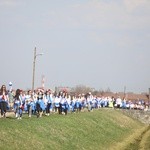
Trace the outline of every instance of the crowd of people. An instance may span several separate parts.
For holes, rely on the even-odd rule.
[[[94,109],[98,109],[106,107],[112,108],[133,109],[138,109],[143,110],[146,108],[148,108],[148,104],[143,101],[144,100],[139,100],[133,103],[133,102],[120,97],[115,98],[113,97],[107,97],[92,95],[92,93],[80,94],[69,95],[66,91],[60,91],[57,93],[49,89],[47,90],[40,89],[33,91],[29,90],[25,91],[18,89],[16,91],[12,90],[6,90],[6,86],[2,84],[0,91],[0,101],[1,117],[6,117],[6,112],[9,108],[9,110],[13,110],[16,118],[18,119],[22,119],[22,115],[27,112],[28,116],[29,117],[33,117],[31,116],[36,114],[37,118],[44,116],[42,115],[48,116],[52,113],[55,113],[67,115],[68,112],[74,113],[78,113],[84,110],[92,111]]]

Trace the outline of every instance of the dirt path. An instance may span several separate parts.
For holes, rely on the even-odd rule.
[[[150,111],[144,112],[146,111],[132,110],[122,110],[123,114],[134,119],[136,119],[143,123],[143,127],[141,129],[135,130],[135,132],[127,137],[127,139],[126,139],[122,142],[116,145],[114,149],[113,147],[112,150],[120,149],[125,150],[150,150],[150,141],[149,143],[150,139]]]
[[[145,133],[142,138],[139,145],[140,150],[149,150],[150,148],[150,125],[149,128]]]
[[[141,134],[138,138],[135,139],[134,143],[130,143],[125,150],[150,150],[150,142],[149,144],[150,136],[150,124]]]

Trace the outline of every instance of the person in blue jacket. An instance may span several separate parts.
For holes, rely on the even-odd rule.
[[[75,112],[75,100],[73,96],[72,95],[70,104],[71,110],[71,112]]]
[[[79,96],[77,96],[75,103],[76,112],[79,113],[80,112],[80,108],[81,104],[80,106]]]
[[[43,94],[40,92],[39,92],[37,97],[36,108],[37,114],[37,118],[40,117],[42,117],[42,115],[45,110],[45,105],[43,99]]]

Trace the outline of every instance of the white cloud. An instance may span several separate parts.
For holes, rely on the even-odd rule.
[[[49,17],[48,21],[49,21],[51,25],[52,23],[56,25],[56,27],[76,28],[97,29],[111,29],[115,30],[119,29],[121,30],[136,29],[140,29],[149,28],[150,24],[150,18],[149,20],[150,11],[148,7],[150,3],[146,0],[122,0],[122,3],[115,1],[108,2],[104,1],[93,0],[91,1],[87,1],[84,3],[78,3],[66,6],[66,9],[61,9],[53,10],[53,13],[48,16]],[[141,12],[137,12],[141,10],[141,8],[145,10]]]
[[[132,12],[142,7],[147,7],[147,5],[150,5],[150,4],[149,0],[123,0],[125,6],[128,12]]]
[[[0,6],[12,7],[16,6],[18,2],[16,1],[18,0],[1,0],[0,2]]]
[[[107,2],[103,0],[90,0],[92,1],[87,1],[83,3],[77,3],[72,5],[68,4],[65,8],[53,9],[46,14],[45,21],[49,28],[54,28],[77,29],[88,30],[87,37],[90,41],[101,44],[108,44],[109,41],[116,44],[117,47],[122,48],[133,47],[140,44],[144,42],[148,33],[150,24],[150,20],[149,15],[150,15],[149,2],[148,0],[122,0],[121,2],[113,1]],[[134,34],[140,31],[145,32],[141,35],[145,37],[135,37],[138,35]],[[144,8],[144,12],[140,10]]]

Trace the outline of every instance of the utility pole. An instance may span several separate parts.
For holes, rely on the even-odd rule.
[[[39,56],[43,55],[43,53],[36,54],[36,48],[35,46],[34,52],[33,65],[33,70],[32,83],[32,91],[34,91],[34,87],[35,77],[35,69],[36,57]]]
[[[34,53],[33,66],[33,71],[32,84],[32,91],[34,91],[34,87],[35,75],[35,67],[36,55],[36,48],[35,46]]]
[[[45,86],[45,77],[46,76],[42,75],[42,87],[44,90]]]
[[[126,86],[124,86],[124,98],[126,98]]]

